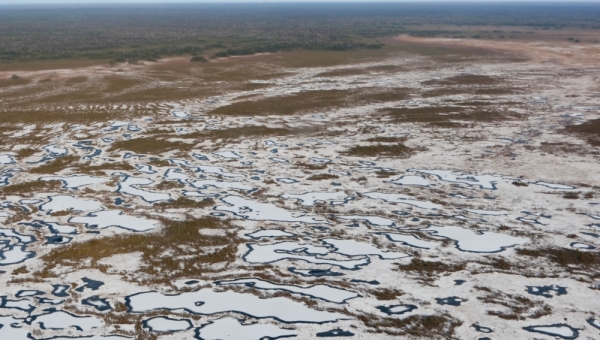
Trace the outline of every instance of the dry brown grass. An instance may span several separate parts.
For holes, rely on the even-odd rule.
[[[371,290],[370,293],[378,300],[393,300],[397,299],[398,296],[400,296],[404,295],[404,292],[400,290],[396,289],[391,289],[385,288],[383,289]]]
[[[408,147],[403,144],[399,143],[390,145],[378,143],[374,145],[365,145],[367,146],[360,145],[354,146],[342,153],[350,156],[363,157],[374,157],[381,156],[399,158],[407,158],[413,155],[418,149]]]
[[[207,198],[200,201],[190,199],[183,197],[179,197],[178,199],[171,201],[167,202],[155,203],[154,206],[163,209],[177,209],[194,208],[199,209],[214,206],[215,202],[212,198]]]
[[[74,243],[52,250],[41,258],[45,261],[45,268],[35,274],[39,276],[53,276],[51,270],[57,266],[80,266],[82,258],[89,258],[92,262],[91,267],[98,266],[97,262],[103,258],[118,254],[125,254],[135,252],[141,252],[143,265],[139,271],[159,280],[168,280],[179,277],[199,276],[211,270],[207,265],[219,262],[234,262],[237,246],[242,240],[238,239],[235,233],[228,233],[224,236],[209,236],[200,234],[199,229],[221,229],[226,230],[232,227],[229,222],[210,217],[203,218],[180,221],[164,221],[164,227],[159,233],[140,233],[126,234],[94,239],[84,242]]]
[[[184,143],[179,141],[175,142],[153,138],[135,138],[137,139],[122,140],[113,143],[108,151],[124,150],[142,154],[155,154],[175,150],[191,150],[195,144]]]
[[[377,333],[384,333],[397,336],[408,336],[412,338],[439,339],[456,339],[454,331],[456,327],[460,326],[462,322],[448,315],[412,315],[401,319],[397,318],[383,317],[373,314],[363,314],[361,315],[355,315],[365,326],[372,329]]]
[[[466,126],[461,123],[474,123],[503,121],[521,117],[515,113],[502,112],[495,110],[485,110],[478,108],[470,108],[454,106],[445,106],[441,107],[402,108],[393,108],[380,110],[391,117],[395,123],[425,123],[436,126],[445,127],[457,127]]]
[[[571,125],[566,127],[565,130],[568,132],[574,133],[582,135],[586,137],[589,144],[593,146],[600,146],[600,119],[594,119],[596,120],[591,120],[578,125]]]
[[[362,103],[382,102],[402,100],[407,97],[407,93],[405,89],[381,89],[373,88],[371,89],[339,90],[324,90],[306,91],[287,96],[282,96],[259,99],[251,101],[242,101],[229,105],[220,107],[212,111],[211,114],[237,116],[249,116],[274,114],[281,115],[290,115],[327,110],[333,108],[339,108],[353,106]]]
[[[485,303],[503,306],[507,309],[503,311],[493,310],[488,310],[486,314],[496,316],[503,319],[512,320],[517,320],[536,319],[546,315],[552,314],[552,308],[548,305],[540,301],[533,301],[520,295],[512,294],[507,294],[500,291],[489,289],[490,288],[476,286],[475,288],[479,291],[487,292],[484,295],[477,298]]]
[[[314,174],[316,175],[312,175],[306,178],[306,180],[316,181],[321,180],[325,180],[338,179],[339,177],[339,176],[332,174]]]
[[[65,156],[59,157],[40,166],[29,170],[30,173],[39,174],[53,174],[65,169],[71,166],[80,159],[79,157],[71,155],[67,155]]]
[[[425,261],[417,258],[413,258],[409,264],[398,264],[398,269],[408,271],[415,271],[421,273],[433,274],[449,272],[453,272],[460,271],[465,269],[465,264],[447,264],[443,262]]]
[[[544,257],[557,264],[563,267],[575,266],[584,269],[589,270],[600,267],[600,253],[582,251],[574,249],[558,248],[543,248],[539,249],[518,249],[517,252],[520,255],[524,255],[536,258],[540,257]]]
[[[28,193],[33,192],[55,192],[60,190],[62,182],[57,180],[46,181],[38,180],[34,180],[36,181],[31,181],[8,185],[0,188],[0,192],[4,195],[11,195]]]
[[[23,148],[17,151],[17,157],[20,158],[25,158],[31,156],[37,152],[40,151],[33,148]]]

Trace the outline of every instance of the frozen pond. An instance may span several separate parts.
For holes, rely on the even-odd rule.
[[[394,203],[405,204],[413,206],[424,209],[433,209],[435,210],[443,208],[438,205],[431,202],[426,201],[422,201],[416,200],[410,196],[399,194],[387,194],[374,192],[362,194],[365,196],[372,199],[379,199],[388,202]]]
[[[325,202],[329,200],[333,200],[340,199],[347,195],[343,192],[310,192],[303,194],[283,194],[279,196],[285,199],[296,199],[302,201],[301,205],[306,206],[313,206],[319,202]]]
[[[0,165],[12,164],[15,163],[13,156],[5,154],[0,154]]]
[[[152,180],[144,178],[132,177],[126,176],[125,180],[122,181],[119,185],[117,192],[129,194],[134,196],[138,196],[147,202],[151,203],[159,201],[166,201],[171,199],[170,194],[166,193],[158,193],[141,190],[133,186],[136,185],[148,185],[154,183]]]
[[[342,319],[347,319],[347,316],[338,313],[314,310],[301,303],[280,297],[263,299],[251,294],[243,294],[231,291],[217,292],[206,288],[198,291],[183,293],[176,295],[165,295],[158,292],[148,292],[136,294],[125,298],[131,312],[147,312],[155,310],[166,309],[170,310],[183,309],[195,314],[208,315],[226,312],[237,312],[257,318],[274,318],[286,323],[307,322],[317,323],[330,322]]]
[[[0,266],[15,264],[20,263],[26,260],[35,256],[35,252],[31,251],[25,251],[25,246],[9,246],[0,244]]]
[[[239,280],[223,281],[217,281],[217,285],[231,285],[242,284],[249,287],[253,287],[257,289],[270,290],[280,290],[307,296],[324,300],[336,303],[345,303],[347,300],[361,296],[359,294],[327,285],[320,284],[307,287],[306,288],[292,285],[286,285],[276,284],[258,279],[237,279]]]
[[[315,264],[327,264],[336,266],[347,269],[356,269],[360,266],[366,265],[370,262],[368,258],[364,258],[356,260],[343,260],[327,259],[317,255],[327,255],[330,250],[326,247],[303,245],[293,242],[282,242],[273,244],[247,244],[250,249],[243,259],[250,263],[270,263],[288,259],[291,260],[300,260]]]
[[[63,329],[71,327],[81,331],[87,331],[94,328],[101,328],[105,323],[100,319],[93,316],[79,316],[62,311],[54,311],[52,312],[32,317],[31,323],[38,323],[42,329]]]
[[[528,331],[558,337],[564,339],[573,339],[578,338],[579,334],[578,330],[566,324],[556,324],[552,325],[532,326],[524,327],[522,328]]]
[[[221,201],[229,205],[227,206],[218,206],[213,209],[220,211],[225,211],[230,212],[236,215],[249,220],[265,221],[300,222],[311,224],[320,223],[328,223],[325,219],[312,215],[308,215],[304,212],[292,212],[274,205],[250,200],[240,196],[231,195],[221,198]]]
[[[404,176],[401,176],[400,178],[390,181],[390,183],[392,183],[400,185],[404,185],[425,186],[429,186],[430,184],[428,180],[421,176],[415,176],[408,175]]]
[[[175,319],[167,317],[154,317],[143,321],[143,327],[153,332],[174,332],[187,330],[192,328],[193,326],[190,320],[186,319]]]
[[[87,227],[103,229],[112,226],[140,232],[150,230],[156,228],[160,225],[159,221],[152,220],[145,218],[125,215],[119,210],[105,210],[91,213],[86,216],[71,217],[68,222],[75,223],[83,223]]]
[[[50,176],[42,177],[39,179],[45,181],[58,180],[64,183],[63,188],[74,189],[79,187],[84,186],[103,183],[107,181],[107,179],[103,178],[96,177],[84,175],[77,176],[68,176],[70,177],[62,176]]]
[[[255,239],[265,238],[285,237],[289,237],[296,236],[296,234],[291,233],[280,230],[275,229],[273,230],[259,230],[245,235]]]
[[[388,239],[394,242],[399,242],[406,245],[413,247],[425,249],[429,249],[437,247],[440,244],[437,242],[425,241],[421,239],[414,235],[395,234],[385,233]]]
[[[491,253],[500,252],[509,247],[525,244],[529,241],[524,238],[510,236],[508,235],[485,231],[475,231],[455,226],[430,226],[419,231],[427,232],[434,236],[440,236],[454,240],[458,249],[462,251],[480,253]]]
[[[569,190],[576,189],[577,187],[566,185],[560,184],[550,183],[538,181],[537,182],[533,182],[530,184],[534,184],[544,186],[552,189],[563,190]]]
[[[49,213],[60,211],[70,210],[77,211],[84,211],[97,210],[102,209],[101,203],[97,201],[87,200],[80,199],[73,196],[61,195],[55,196],[49,196],[49,202],[45,203],[40,206],[40,210],[45,211]]]
[[[28,335],[29,331],[22,327],[23,320],[15,318],[11,316],[0,316],[0,339],[13,340],[32,340]]]
[[[204,325],[198,329],[196,334],[198,339],[203,340],[259,340],[267,338],[273,339],[296,336],[297,332],[291,329],[283,329],[270,324],[260,324],[242,325],[237,319],[230,317],[226,317],[213,321],[208,324]]]
[[[55,144],[49,144],[51,145],[44,146],[42,149],[48,153],[54,156],[59,156],[66,155],[68,152],[69,151],[65,148],[56,147],[58,146]]]
[[[410,312],[418,308],[417,306],[408,304],[409,305],[393,305],[388,307],[384,306],[378,306],[377,309],[389,315],[400,315],[405,313]]]

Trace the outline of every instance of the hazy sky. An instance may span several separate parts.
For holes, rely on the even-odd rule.
[[[547,2],[554,3],[561,2],[565,3],[574,2],[581,2],[600,3],[600,0],[562,0],[558,1],[554,0],[377,0],[375,1],[369,0],[288,0],[0,0],[0,4],[40,4],[63,3],[79,4],[92,3],[184,3],[195,3],[210,2],[214,3],[235,2],[255,3],[276,2],[362,2],[366,3],[373,2],[495,2],[499,3],[514,2],[523,2],[527,3],[536,2]]]

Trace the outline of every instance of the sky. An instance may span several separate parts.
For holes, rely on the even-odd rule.
[[[0,4],[49,4],[58,3],[81,4],[106,3],[201,3],[205,2],[214,3],[223,3],[230,2],[237,3],[255,3],[278,2],[283,3],[288,2],[360,2],[364,3],[375,2],[459,2],[478,2],[482,3],[489,2],[503,3],[512,2],[523,2],[527,3],[536,2],[548,2],[555,3],[559,2],[566,3],[575,2],[600,3],[600,0],[562,0],[558,1],[554,0],[374,0],[299,0],[0,0]]]

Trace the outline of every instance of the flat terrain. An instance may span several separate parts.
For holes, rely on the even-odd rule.
[[[430,24],[417,29],[447,33],[425,36],[414,34],[417,26],[406,25],[404,33],[377,37],[378,48],[359,47],[343,50],[303,48],[218,57],[219,47],[204,49],[206,61],[190,62],[191,54],[175,54],[154,60],[70,59],[11,61],[0,65],[0,285],[0,339],[232,339],[349,337],[367,339],[592,339],[600,337],[600,164],[600,32],[584,27],[549,30],[531,26]]]

